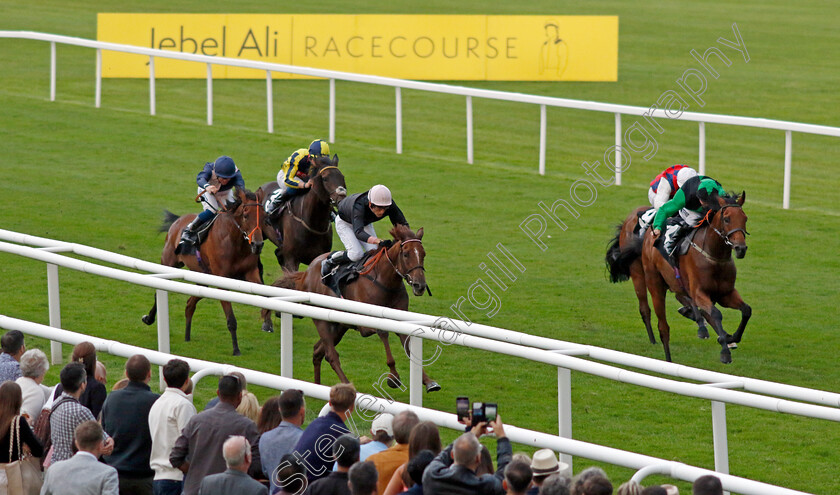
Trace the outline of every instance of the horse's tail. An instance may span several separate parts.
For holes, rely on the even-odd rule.
[[[286,272],[284,269],[284,276],[273,283],[272,286],[288,289],[299,290],[303,290],[304,280],[307,272]]]
[[[609,243],[606,255],[605,260],[609,274],[610,282],[617,283],[629,280],[630,276],[630,266],[641,256],[643,241],[641,238],[634,236],[630,243],[622,248],[620,246],[621,226],[618,226],[616,235]]]
[[[179,216],[167,210],[164,210],[164,217],[162,225],[158,228],[158,232],[167,232],[173,223],[178,220]]]

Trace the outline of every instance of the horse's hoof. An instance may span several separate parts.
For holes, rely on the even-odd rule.
[[[402,386],[401,380],[397,377],[395,377],[392,375],[387,378],[387,383],[390,388],[401,388]]]
[[[426,393],[440,391],[442,387],[436,382],[432,381],[426,384]]]
[[[147,325],[152,325],[154,322],[155,321],[148,316],[150,315],[143,315],[145,316],[141,317],[142,322]]]
[[[274,332],[273,325],[269,323],[262,325],[262,331],[269,333],[273,333]]]
[[[697,335],[699,339],[709,339],[709,335],[708,331],[706,327],[700,327],[699,329],[698,327]]]
[[[655,345],[656,344],[657,344],[656,340],[654,339],[650,339],[650,343]]]
[[[720,358],[722,363],[725,364],[730,364],[732,361],[731,354],[728,352],[724,353],[721,353],[721,357]]]

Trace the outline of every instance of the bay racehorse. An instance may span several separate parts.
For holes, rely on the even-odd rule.
[[[719,196],[713,194],[706,206],[709,210],[696,232],[686,253],[677,257],[680,279],[674,268],[662,255],[651,232],[647,232],[643,241],[636,241],[627,249],[640,251],[645,277],[645,283],[651,295],[658,322],[658,327],[667,360],[671,361],[669,345],[670,328],[667,322],[665,307],[665,295],[667,290],[688,296],[717,334],[721,348],[720,359],[722,363],[731,363],[731,348],[735,348],[741,340],[751,313],[751,307],[744,302],[735,286],[736,268],[732,255],[740,259],[746,255],[746,227],[747,217],[742,207],[745,200],[745,192],[738,196],[733,195]],[[727,308],[738,309],[741,313],[740,323],[734,335],[727,334],[722,325],[722,315],[715,303]]]
[[[196,214],[190,214],[179,217],[167,211],[165,220],[159,231],[168,231],[161,258],[161,264],[178,268],[186,265],[190,270],[262,284],[260,256],[263,244],[263,239],[260,227],[262,218],[265,214],[262,205],[262,192],[253,193],[238,187],[235,191],[235,200],[225,205],[215,218],[204,242],[197,248],[195,253],[187,255],[175,253],[184,227],[195,218]],[[240,355],[236,333],[237,322],[230,302],[220,301],[225,314],[233,345],[233,355]],[[197,303],[202,297],[192,296],[187,301],[185,312],[186,319],[185,340],[190,342],[191,322]],[[157,308],[155,303],[148,314],[141,319],[148,325],[154,323]],[[270,318],[264,318],[263,331],[272,331],[273,325]]]
[[[605,259],[609,274],[609,278],[612,283],[618,283],[628,280],[632,280],[639,307],[639,311],[651,344],[656,344],[651,324],[651,311],[648,300],[647,289],[640,251],[632,252],[624,248],[639,240],[637,229],[639,222],[639,214],[649,210],[650,206],[643,206],[634,209],[618,227],[615,237],[609,243]],[[683,305],[679,312],[695,322],[698,327],[698,337],[707,340],[709,336],[704,319],[688,296],[677,292],[676,297]]]
[[[331,212],[347,194],[344,176],[338,167],[338,154],[331,159],[329,156],[319,156],[310,171],[312,186],[309,192],[294,197],[287,201],[279,219],[273,221],[268,215],[264,215],[262,226],[263,236],[277,246],[275,252],[279,265],[288,271],[298,271],[300,263],[309,264],[316,256],[331,250],[333,237],[332,230]],[[280,186],[274,181],[261,185],[260,190],[266,199]]]
[[[407,227],[398,224],[390,232],[395,242],[390,248],[380,248],[368,261],[358,278],[343,287],[342,296],[348,299],[406,311],[410,301],[403,281],[410,285],[415,296],[421,296],[427,289],[424,265],[425,251],[422,244],[423,228],[414,233]],[[313,320],[320,338],[313,348],[314,381],[319,384],[322,360],[326,359],[343,383],[349,382],[341,367],[339,356],[336,347],[351,326],[322,320]],[[288,273],[272,285],[280,287],[329,295],[336,295],[321,282],[321,264],[329,253],[325,253],[314,260],[304,272]],[[378,333],[386,352],[386,363],[390,371],[387,382],[394,389],[402,386],[389,343],[389,332],[370,328],[358,327],[363,338]],[[424,369],[422,380],[427,392],[440,390],[440,386],[428,377]],[[408,350],[409,336],[401,333],[399,337],[404,350]]]

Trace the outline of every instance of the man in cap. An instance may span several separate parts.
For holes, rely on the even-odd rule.
[[[541,449],[535,452],[531,464],[531,468],[533,475],[533,486],[527,491],[528,495],[534,495],[538,494],[544,481],[552,474],[565,472],[569,466],[564,463],[560,463],[555,453],[550,449]]]

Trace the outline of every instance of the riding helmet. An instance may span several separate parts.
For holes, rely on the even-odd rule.
[[[222,178],[228,179],[234,177],[238,170],[232,158],[228,156],[221,156],[215,160],[214,165],[214,171],[217,177]]]
[[[392,205],[392,196],[390,190],[384,185],[379,184],[372,187],[369,192],[368,197],[369,201],[374,205],[382,207],[386,207]]]
[[[317,139],[312,142],[309,147],[309,154],[314,156],[325,155],[329,155],[330,151],[329,146],[327,142],[323,140]]]

